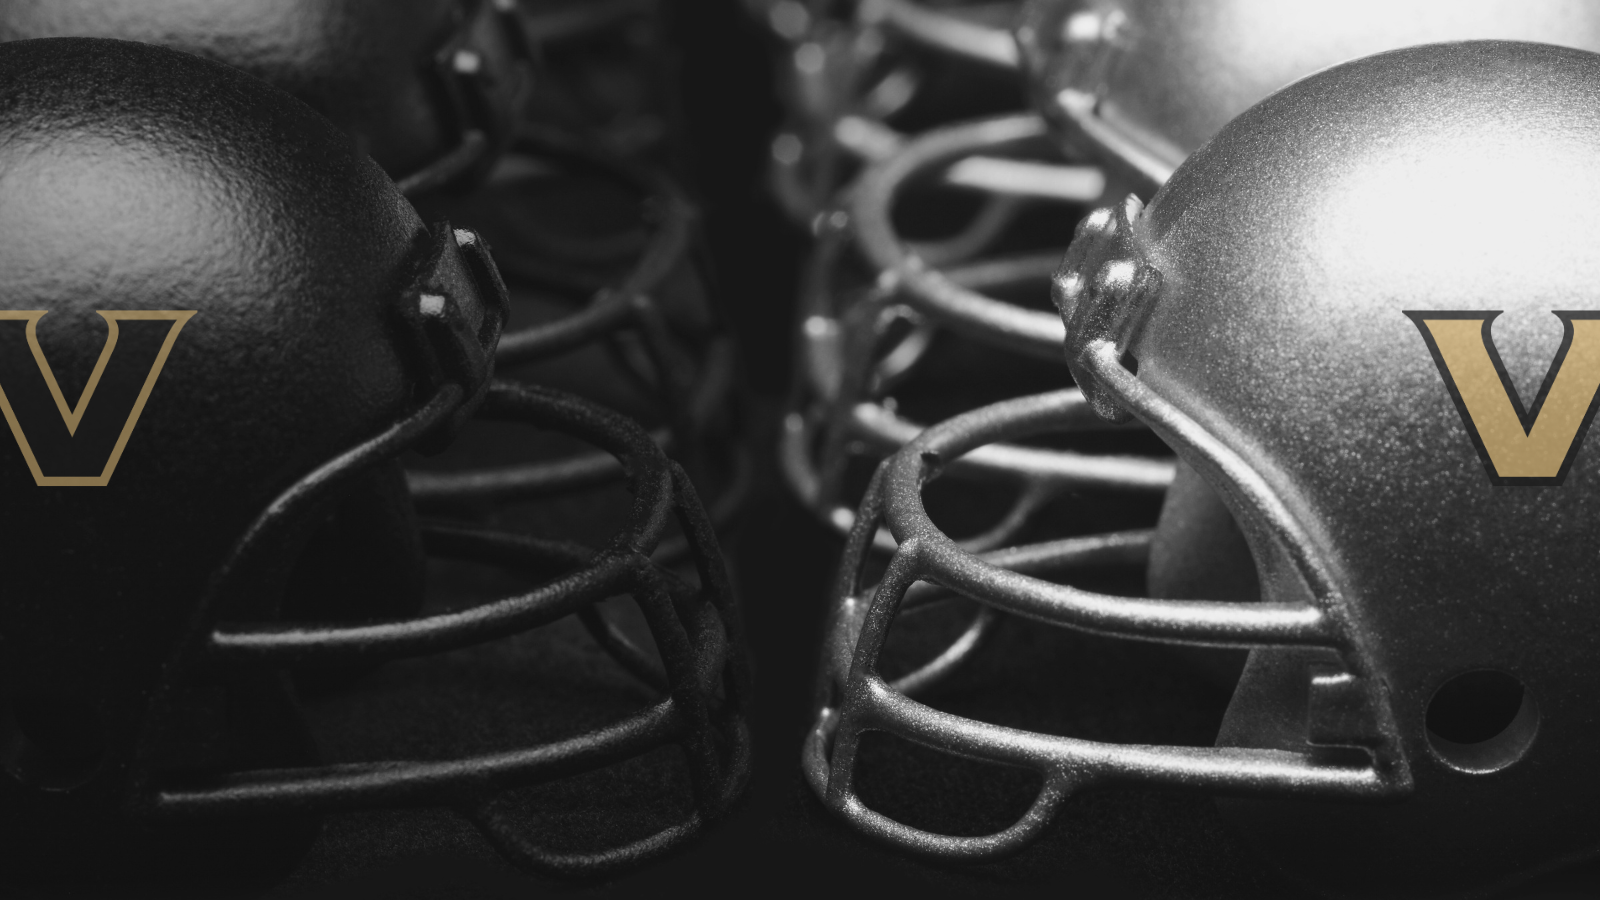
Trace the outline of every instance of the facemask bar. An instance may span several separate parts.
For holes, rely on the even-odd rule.
[[[397,187],[406,195],[415,195],[462,180],[484,176],[500,148],[512,137],[513,114],[522,91],[528,52],[515,15],[516,0],[467,0],[460,23],[433,55],[427,65],[443,103],[443,119],[456,131],[455,145],[422,168],[396,180]]]
[[[957,14],[936,9],[914,0],[868,0],[860,4],[863,18],[876,17],[923,45],[943,51],[951,55],[983,62],[1001,69],[1016,69],[1019,64],[1017,48],[1009,32],[1004,28],[989,26]]]
[[[791,487],[820,519],[847,533],[855,517],[844,481],[856,456],[891,454],[924,428],[895,412],[893,391],[916,376],[920,358],[938,329],[1000,349],[1060,361],[1061,318],[980,292],[1036,279],[1041,295],[1060,254],[995,255],[991,250],[1026,206],[1039,201],[1085,203],[1099,198],[1103,181],[1092,167],[1028,161],[1026,150],[1037,150],[1046,129],[1037,115],[1013,115],[935,129],[909,140],[899,152],[869,166],[849,193],[847,207],[833,214],[814,252],[798,355],[805,370],[785,420],[781,457]],[[999,444],[979,448],[951,464],[950,475],[993,484],[1014,496],[1009,509],[989,528],[958,541],[966,550],[981,551],[1008,544],[1046,506],[1069,491],[1087,488],[1159,493],[1172,481],[1174,465],[1166,459]],[[895,229],[892,212],[901,193],[921,177],[940,170],[963,187],[984,192],[986,204],[963,233],[930,245],[906,241]],[[995,620],[993,610],[980,606],[961,636],[908,684],[929,685],[977,649]],[[1055,189],[1033,193],[1013,182],[983,180],[1015,171],[1018,164],[1065,174],[1080,193]],[[851,248],[877,276],[873,285],[850,292],[831,283]],[[1115,428],[1081,404],[1072,431],[1100,431]],[[893,553],[896,541],[882,529],[873,536],[876,551]],[[885,355],[882,347],[895,328],[916,323]]]
[[[1138,204],[1133,200],[1119,211],[1099,211],[1082,225],[1057,283],[1078,281],[1062,311],[1072,327],[1066,347],[1075,372],[1096,406],[1134,414],[1192,461],[1275,546],[1287,567],[1303,584],[1311,600],[1243,603],[1132,598],[1101,594],[1053,583],[1013,569],[1065,572],[1147,546],[1148,534],[1105,535],[1025,548],[985,559],[961,549],[931,522],[922,504],[921,487],[948,463],[983,445],[1065,427],[1084,399],[1075,391],[1054,392],[987,406],[930,428],[880,467],[845,551],[824,660],[817,719],[803,754],[807,778],[824,803],[867,833],[909,849],[951,858],[982,859],[1016,850],[1041,830],[1066,798],[1086,786],[1118,782],[1166,784],[1242,793],[1278,793],[1363,799],[1403,796],[1412,785],[1381,683],[1355,648],[1339,588],[1310,539],[1271,487],[1247,462],[1122,367],[1125,340],[1137,321],[1140,279],[1131,274],[1140,256],[1130,225]],[[878,676],[878,660],[894,616],[916,582],[932,583],[994,608],[1052,625],[1122,638],[1213,646],[1317,646],[1338,652],[1349,677],[1312,680],[1307,734],[1321,743],[1366,749],[1372,762],[1353,766],[1344,758],[1279,750],[1111,744],[1029,733],[938,712],[911,699]],[[853,791],[854,756],[862,731],[880,729],[954,755],[1032,768],[1041,774],[1044,786],[1029,813],[1007,830],[979,838],[924,833],[865,808]],[[881,520],[900,543],[878,586],[861,593],[859,575],[872,534]]]
[[[1184,154],[1176,148],[1149,146],[1105,118],[1100,109],[1106,80],[1115,69],[1128,37],[1126,15],[1120,10],[1081,9],[1060,17],[1068,4],[1036,5],[1037,14],[1025,17],[1015,33],[1035,96],[1035,105],[1060,126],[1066,141],[1088,156],[1115,168],[1131,189],[1145,196],[1153,194],[1171,175]]]
[[[413,285],[403,294],[398,311],[422,375],[418,390],[425,395],[450,382],[463,387],[463,401],[447,422],[423,443],[423,449],[449,441],[481,403],[495,365],[494,350],[509,314],[509,295],[483,240],[472,230],[452,228],[447,221],[431,226],[429,238],[420,249]]]
[[[662,299],[673,279],[691,265],[698,212],[673,182],[654,169],[600,153],[574,139],[542,130],[519,136],[511,152],[600,175],[644,196],[656,214],[647,243],[625,276],[596,290],[588,302],[560,319],[508,331],[500,337],[494,363],[501,368],[551,359],[591,343],[636,336],[650,371],[627,372],[662,409],[665,424],[655,435],[657,442],[686,465],[699,484],[707,484],[707,440],[726,411],[733,386],[735,357],[731,341],[724,335],[713,336],[701,359],[674,334]],[[623,474],[611,454],[596,451],[549,461],[456,473],[410,472],[407,479],[414,499],[425,512],[463,501],[498,502],[532,498],[614,482]],[[744,447],[728,437],[735,446],[734,473],[713,503],[713,518],[720,523],[732,518],[748,490],[749,462]],[[495,262],[512,278],[539,285],[549,279],[534,252],[511,241],[494,247]],[[660,557],[673,559],[688,549],[679,540],[669,540]]]
[[[302,478],[267,507],[211,579],[183,651],[169,665],[140,744],[139,760],[151,761],[173,719],[169,698],[191,677],[239,667],[285,668],[321,664],[370,663],[476,645],[578,613],[618,662],[666,695],[650,708],[588,734],[540,746],[449,761],[391,761],[234,773],[195,783],[166,783],[146,768],[135,772],[130,812],[140,816],[184,818],[442,805],[458,808],[511,860],[524,867],[578,875],[632,865],[675,847],[728,808],[748,778],[749,740],[743,720],[747,683],[741,623],[709,520],[686,476],[639,427],[618,415],[560,392],[496,381],[483,388],[479,418],[512,421],[571,434],[614,455],[627,473],[635,498],[627,523],[598,553],[571,544],[472,526],[432,524],[422,530],[428,552],[555,577],[531,591],[460,611],[407,620],[351,626],[228,622],[227,598],[283,553],[288,533],[339,498],[342,489],[447,425],[478,387],[446,378],[417,412]],[[559,853],[530,844],[497,810],[498,799],[508,790],[608,765],[673,743],[685,750],[695,797],[689,819],[648,838],[595,853]],[[440,309],[420,314],[451,324],[433,358],[449,359],[453,348],[476,340],[484,323],[463,310],[494,308],[477,298],[430,294],[439,267],[427,265],[406,302]],[[634,595],[665,665],[664,671],[594,613],[592,604],[621,592]],[[672,519],[685,533],[700,585],[689,585],[648,558]]]
[[[983,294],[980,289],[1024,282],[1054,269],[1057,254],[973,260],[992,245],[1029,200],[1088,202],[1099,197],[1098,187],[1070,197],[1055,191],[1030,197],[1013,191],[1014,185],[962,184],[988,192],[988,204],[965,233],[931,247],[902,240],[893,226],[892,211],[899,194],[915,177],[955,159],[995,165],[966,168],[985,171],[1010,164],[1007,153],[1044,135],[1043,121],[1026,114],[937,129],[910,141],[902,151],[869,167],[850,193],[848,209],[834,212],[814,254],[798,356],[805,369],[800,391],[785,422],[782,457],[793,490],[825,521],[846,532],[854,516],[841,485],[853,446],[892,452],[924,427],[901,417],[883,400],[896,385],[911,376],[935,329],[944,328],[981,343],[1058,360],[1063,328],[1059,318]],[[1170,463],[1133,456],[1096,455],[1010,446],[980,448],[957,465],[968,476],[1021,483],[1015,506],[992,531],[963,541],[965,547],[981,549],[1005,544],[1032,513],[1063,491],[1089,486],[1161,491],[1172,480]],[[832,271],[843,266],[844,242],[853,235],[854,248],[878,275],[875,286],[854,293],[831,284]],[[915,323],[910,333],[885,354],[879,346],[893,327],[903,322]],[[1085,166],[1053,166],[1074,176],[1097,175]],[[1111,427],[1092,416],[1082,418],[1085,431]],[[886,551],[894,548],[885,535],[877,544]],[[953,267],[941,272],[932,259]]]
[[[912,68],[898,64],[881,74],[888,34],[948,57],[1002,71],[1018,68],[1017,49],[1008,29],[912,0],[868,0],[854,4],[852,20],[831,12],[824,3],[755,1],[751,7],[764,13],[769,27],[791,50],[786,92],[791,121],[773,143],[770,181],[776,199],[797,225],[811,225],[858,164],[879,159],[898,150],[905,137],[882,121],[907,104],[920,86]]]
[[[1056,392],[993,405],[934,426],[882,466],[863,505],[841,567],[834,614],[828,630],[816,724],[805,745],[803,765],[810,784],[826,805],[867,833],[910,850],[958,859],[981,859],[1012,852],[1033,838],[1068,797],[1086,787],[1121,782],[1150,783],[1247,793],[1264,792],[1371,799],[1402,794],[1409,789],[1409,774],[1393,740],[1377,749],[1373,765],[1352,766],[1287,751],[1114,744],[1035,734],[946,714],[914,701],[877,674],[878,660],[892,620],[911,586],[920,581],[942,586],[994,608],[1047,624],[1118,637],[1215,646],[1302,645],[1347,649],[1330,607],[1301,604],[1155,600],[1105,595],[1060,585],[995,565],[996,560],[1039,571],[1068,571],[1088,565],[1136,558],[1147,548],[1148,532],[1105,535],[1016,549],[991,561],[964,551],[932,525],[921,504],[920,489],[944,461],[991,440],[1022,438],[1054,427],[1081,401],[1075,392]],[[853,789],[855,750],[865,730],[882,730],[950,754],[1029,768],[1041,773],[1045,785],[1031,810],[1008,830],[982,837],[938,835],[903,825],[863,806]],[[857,581],[872,531],[882,521],[901,543],[878,586],[862,592]]]

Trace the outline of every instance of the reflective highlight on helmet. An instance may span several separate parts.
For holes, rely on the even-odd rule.
[[[1305,77],[1243,113],[1184,161],[1145,207],[1135,198],[1086,216],[1052,286],[1065,327],[1064,355],[1084,398],[1056,391],[983,407],[930,428],[880,467],[842,564],[804,771],[823,802],[869,835],[947,860],[985,858],[1020,848],[1074,790],[1113,783],[1205,786],[1233,827],[1292,877],[1328,894],[1369,897],[1470,896],[1594,855],[1600,830],[1586,755],[1594,742],[1593,609],[1596,455],[1579,436],[1594,401],[1586,328],[1597,298],[1600,123],[1591,100],[1600,81],[1600,54],[1546,44],[1471,41],[1418,46],[1355,60]],[[879,673],[885,638],[898,611],[953,592],[1002,614],[1115,638],[1250,649],[1213,747],[1102,744],[978,722],[919,703],[917,680],[891,685]],[[1179,455],[1190,504],[1221,507],[1246,545],[1209,544],[1164,518],[1154,534],[1118,532],[972,553],[928,520],[922,494],[944,468],[980,446],[1070,428],[1081,403],[1107,419],[1138,419]],[[1034,769],[1046,786],[1018,824],[986,837],[924,833],[863,806],[853,772],[862,732],[877,729],[951,754]],[[1218,566],[1183,585],[1189,600],[1115,596],[1075,587],[1096,560],[1142,561],[1152,545],[1177,558],[1196,545],[1226,547]],[[878,585],[862,585],[866,551],[879,521],[898,543]],[[1519,191],[1482,191],[1478,171],[1519,171]],[[1532,465],[1533,484],[1484,477],[1496,461]]]

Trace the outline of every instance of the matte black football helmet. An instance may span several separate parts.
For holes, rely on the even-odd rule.
[[[1215,791],[1222,813],[1291,875],[1334,897],[1472,897],[1600,852],[1599,783],[1589,762],[1596,722],[1594,545],[1600,458],[1586,432],[1600,399],[1600,256],[1594,236],[1600,227],[1600,54],[1545,44],[1481,41],[1424,45],[1371,56],[1307,76],[1244,112],[1180,165],[1146,207],[1134,196],[1085,218],[1054,281],[1068,363],[1081,389],[1035,395],[980,409],[930,428],[882,467],[863,505],[840,574],[804,771],[822,802],[868,835],[916,853],[957,861],[995,858],[1031,842],[1073,795],[1107,785],[1156,785]],[[924,683],[886,681],[880,660],[894,616],[949,591],[1040,624],[1141,641],[1250,650],[1214,746],[1112,743],[1044,733],[942,712],[912,698]],[[1169,527],[1066,538],[974,554],[957,547],[927,516],[922,489],[965,455],[993,442],[1077,428],[1089,416],[1144,422],[1172,447],[1225,508],[1221,522],[1239,530],[1242,553],[1224,555],[1194,593],[1118,596],[1077,586],[1096,564],[1145,562]],[[857,783],[858,750],[867,731],[887,732],[948,754],[1034,770],[1043,785],[1023,817],[995,834],[958,835],[919,830],[866,806]],[[880,521],[899,543],[877,586],[864,584],[863,561]],[[1239,597],[1227,579],[1259,585]]]
[[[636,4],[493,0],[250,0],[210,5],[178,0],[17,0],[0,4],[0,40],[83,35],[158,43],[239,67],[305,100],[371,153],[426,216],[468,225],[492,243],[511,292],[514,313],[496,354],[502,370],[570,389],[644,421],[712,498],[719,521],[727,521],[743,495],[746,471],[732,396],[734,349],[709,298],[697,238],[697,213],[678,186],[657,166],[620,153],[631,144],[601,138],[631,113],[576,99],[587,81],[582,72],[556,77],[571,42],[602,41],[649,12]],[[578,453],[513,467],[480,478],[479,490],[530,493],[579,489],[617,477],[620,471],[605,453]],[[430,504],[437,485],[414,480],[417,500]],[[368,506],[396,505],[393,497]]]
[[[0,297],[0,399],[10,438],[0,449],[0,570],[0,830],[4,879],[35,869],[117,872],[175,862],[236,872],[286,865],[307,845],[323,813],[377,807],[446,806],[460,811],[513,863],[558,872],[587,872],[628,864],[675,847],[726,808],[745,780],[747,749],[740,628],[714,535],[685,475],[638,426],[583,399],[493,378],[508,299],[482,237],[443,222],[427,227],[379,167],[307,105],[236,69],[149,44],[65,37],[0,43]],[[409,618],[377,602],[354,620],[297,595],[329,514],[407,451],[440,451],[470,418],[552,430],[599,447],[619,461],[634,498],[626,523],[601,550],[470,520],[415,522],[405,512],[378,517],[394,535],[348,520],[353,540],[507,569],[525,589],[478,605]],[[654,692],[640,711],[558,741],[462,758],[370,759],[321,764],[284,673],[432,655],[505,637],[577,613],[606,650]],[[684,748],[693,789],[681,822],[624,846],[575,852],[538,846],[506,818],[500,801],[512,788],[605,766],[671,744]],[[648,624],[657,655],[614,629],[594,608],[610,596],[633,597]],[[680,577],[649,558],[675,521],[696,571]],[[361,576],[382,577],[381,561],[342,558]],[[472,471],[455,475],[470,492]]]

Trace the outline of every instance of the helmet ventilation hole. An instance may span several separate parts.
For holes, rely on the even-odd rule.
[[[1483,774],[1503,769],[1520,759],[1536,734],[1539,716],[1533,698],[1518,679],[1504,672],[1484,669],[1461,673],[1448,680],[1435,691],[1426,711],[1426,725],[1430,745],[1437,756],[1450,767],[1466,773]]]

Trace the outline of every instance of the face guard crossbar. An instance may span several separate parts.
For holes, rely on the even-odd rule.
[[[975,861],[1015,851],[1039,833],[1069,796],[1086,787],[1131,782],[1205,788],[1235,793],[1285,792],[1299,795],[1374,799],[1403,795],[1411,780],[1380,690],[1346,639],[1341,598],[1287,511],[1238,457],[1203,437],[1197,425],[1146,391],[1107,353],[1096,367],[1122,401],[1170,440],[1198,449],[1216,469],[1237,476],[1237,494],[1256,506],[1310,592],[1311,601],[1245,603],[1143,599],[1100,594],[1044,580],[1031,573],[1066,575],[1090,565],[1140,560],[1148,547],[1149,532],[1105,534],[975,555],[940,533],[922,507],[921,488],[945,463],[994,440],[1013,440],[1068,425],[1082,400],[1073,392],[1054,392],[997,404],[932,427],[881,467],[861,508],[841,566],[823,660],[816,720],[802,756],[807,779],[823,803],[867,834],[917,853]],[[1037,734],[939,712],[906,696],[938,681],[919,671],[891,686],[878,673],[878,663],[892,620],[919,581],[953,591],[995,610],[1054,626],[1131,639],[1214,646],[1296,645],[1326,647],[1338,653],[1380,721],[1377,740],[1367,745],[1369,764],[1350,764],[1348,757],[1263,749],[1125,745]],[[941,836],[904,825],[864,806],[853,787],[855,754],[862,732],[879,729],[950,754],[1033,769],[1043,777],[1043,789],[1018,823],[998,833],[977,837]],[[859,580],[873,531],[882,521],[900,543],[879,584],[863,590]]]
[[[1043,121],[1023,114],[940,128],[910,141],[900,152],[867,168],[850,193],[848,211],[840,210],[815,252],[805,293],[800,355],[803,376],[782,436],[784,471],[795,491],[821,518],[845,532],[854,518],[842,484],[852,452],[888,453],[898,448],[925,427],[900,416],[885,398],[912,376],[936,328],[1004,350],[1057,361],[1063,336],[1060,318],[983,293],[1036,281],[1043,285],[1059,259],[1057,252],[980,258],[993,246],[1030,201],[1089,202],[1100,195],[1098,173],[1092,168],[1051,163],[1024,163],[1062,176],[1030,196],[1025,185],[1002,177],[1018,161],[1010,157],[1045,135]],[[952,472],[967,477],[1021,485],[1013,506],[993,528],[962,543],[980,550],[1010,541],[1034,512],[1064,492],[1088,487],[1160,492],[1172,481],[1172,466],[1168,461],[1128,455],[1101,455],[1009,445],[983,446],[952,465]],[[942,167],[949,174],[965,170],[983,176],[961,186],[985,191],[985,204],[965,232],[934,245],[912,243],[898,235],[891,215],[899,194],[918,177]],[[851,292],[832,283],[849,249],[854,249],[877,276],[869,289]],[[1087,431],[1112,427],[1085,409],[1074,420],[1074,430]],[[895,327],[911,326],[894,347],[883,350]],[[880,535],[879,549],[892,550],[892,542]]]
[[[492,379],[492,350],[505,314],[505,293],[475,233],[438,225],[419,243],[413,287],[401,295],[397,316],[410,332],[430,395],[407,417],[300,478],[267,505],[209,579],[183,643],[164,669],[133,763],[128,814],[160,820],[328,812],[379,807],[449,806],[460,810],[512,863],[560,874],[587,874],[639,863],[684,842],[728,808],[747,781],[750,739],[743,720],[748,683],[741,624],[712,526],[685,474],[642,429],[618,414],[564,393]],[[448,651],[519,633],[576,613],[601,647],[662,697],[649,708],[587,734],[538,746],[447,761],[397,760],[173,777],[158,770],[161,748],[181,725],[177,698],[189,686],[242,670],[355,665]],[[401,621],[340,625],[249,620],[250,610],[238,608],[255,585],[292,562],[296,535],[377,469],[411,449],[437,442],[457,428],[464,408],[478,417],[554,430],[591,443],[617,460],[634,499],[624,527],[600,550],[485,527],[440,523],[424,527],[424,543],[430,554],[506,567],[536,580],[533,590],[470,608]],[[507,791],[607,766],[669,744],[683,748],[694,796],[686,819],[653,835],[599,852],[563,853],[537,846],[496,809]],[[647,622],[661,662],[634,644],[595,609],[596,603],[621,593],[633,597]],[[697,577],[691,584],[650,559],[674,520],[682,534]]]
[[[956,859],[984,859],[1016,850],[1037,835],[1069,796],[1086,787],[1126,781],[1229,791],[1376,800],[1404,796],[1413,785],[1382,678],[1370,670],[1341,587],[1312,538],[1269,482],[1245,459],[1129,371],[1123,364],[1142,309],[1161,282],[1134,226],[1142,207],[1133,197],[1119,207],[1099,210],[1083,221],[1054,285],[1054,297],[1067,324],[1066,358],[1085,390],[1048,393],[987,406],[930,428],[880,466],[858,513],[843,557],[823,659],[816,720],[802,757],[808,781],[827,806],[870,835],[916,852]],[[968,597],[987,608],[1045,624],[1113,637],[1202,646],[1323,648],[1339,661],[1336,669],[1318,670],[1309,681],[1305,750],[1113,744],[1026,732],[933,710],[907,695],[937,683],[951,671],[943,657],[890,685],[879,675],[879,659],[896,612],[919,601],[913,590],[920,583]],[[945,536],[926,514],[921,495],[924,485],[963,456],[993,443],[1076,427],[1086,403],[1104,418],[1137,418],[1186,458],[1224,497],[1252,538],[1265,595],[1262,602],[1225,602],[1118,597],[1044,580],[1040,575],[1068,576],[1090,564],[1137,561],[1148,548],[1149,533],[1105,534],[976,555]],[[855,754],[863,731],[883,730],[946,753],[1033,769],[1044,783],[1032,807],[1010,828],[981,838],[939,835],[904,825],[864,806],[853,788]],[[886,526],[898,544],[879,584],[863,591],[860,577],[879,524]]]
[[[752,3],[787,47],[791,64],[784,73],[791,122],[774,141],[770,178],[776,199],[797,224],[808,225],[830,205],[837,191],[861,164],[880,159],[898,150],[906,137],[884,121],[910,103],[920,86],[914,69],[895,61],[886,38],[984,69],[1008,73],[1020,67],[1018,49],[1008,28],[956,8],[936,8],[914,0],[867,0],[849,5],[854,9],[848,20],[828,13],[823,3],[763,2]]]
[[[650,234],[643,248],[623,248],[636,259],[620,279],[594,287],[583,275],[550,271],[548,259],[574,255],[584,258],[614,255],[615,248],[582,245],[549,247],[503,242],[493,248],[497,266],[511,281],[591,292],[580,308],[554,321],[508,330],[501,338],[494,358],[500,369],[550,359],[598,341],[610,345],[617,365],[659,407],[665,424],[654,434],[656,441],[683,464],[703,490],[710,484],[712,443],[734,449],[734,472],[713,498],[712,519],[722,524],[732,518],[748,489],[748,454],[735,435],[724,434],[736,361],[730,338],[716,335],[702,351],[691,348],[675,335],[661,298],[670,279],[694,263],[696,211],[679,188],[654,168],[602,153],[576,139],[548,131],[526,131],[514,144],[511,152],[609,179],[646,198],[645,205],[654,212]],[[582,490],[614,482],[623,474],[611,454],[595,451],[541,462],[455,473],[410,472],[407,480],[419,508],[429,512],[463,502],[504,502]],[[668,539],[660,556],[673,559],[686,551],[682,540]],[[642,365],[619,345],[626,338],[642,349]]]
[[[171,665],[141,744],[147,761],[171,724],[170,695],[187,679],[224,669],[371,662],[436,653],[512,635],[577,612],[605,650],[663,696],[654,705],[621,721],[577,737],[526,749],[448,761],[385,761],[235,773],[196,782],[169,783],[147,770],[137,776],[132,813],[159,818],[225,817],[280,812],[332,812],[379,807],[450,806],[466,815],[508,859],[525,867],[560,874],[585,874],[639,863],[682,843],[728,809],[748,778],[749,739],[743,717],[748,682],[740,620],[710,523],[682,469],[668,460],[642,430],[615,414],[566,394],[502,381],[491,383],[478,417],[558,430],[593,443],[617,456],[635,496],[627,524],[599,551],[492,529],[440,523],[424,527],[429,552],[535,574],[559,573],[528,592],[467,609],[412,620],[345,626],[231,620],[226,598],[279,547],[293,523],[323,507],[370,468],[393,457],[447,418],[462,392],[450,384],[414,415],[305,477],[269,506],[216,574],[186,650]],[[509,790],[599,768],[668,745],[680,745],[688,759],[694,798],[688,819],[647,838],[596,853],[558,853],[533,845],[495,812],[495,800]],[[660,654],[661,666],[593,610],[594,603],[616,594],[630,594],[639,605]],[[687,537],[699,584],[691,585],[651,561],[650,555],[673,519]]]
[[[800,359],[803,373],[784,424],[781,449],[782,468],[796,495],[820,518],[842,532],[849,532],[855,519],[845,482],[854,457],[891,454],[924,429],[896,412],[893,393],[915,376],[937,329],[1005,351],[1058,361],[1063,328],[1057,315],[1025,308],[985,292],[1037,283],[1042,294],[1059,253],[995,254],[992,249],[1029,204],[1043,201],[1085,203],[1100,195],[1099,173],[1090,167],[1017,159],[1042,141],[1044,122],[1032,115],[1017,115],[937,128],[909,141],[899,152],[868,167],[849,193],[847,207],[836,213],[815,251],[803,299]],[[1153,493],[1165,490],[1174,475],[1170,460],[1126,454],[1092,453],[1009,444],[991,444],[950,462],[951,475],[1013,492],[1009,508],[988,528],[959,541],[964,548],[980,552],[1013,542],[1042,509],[1073,490],[1092,489]],[[985,203],[964,232],[931,245],[911,242],[896,232],[892,212],[901,193],[923,176],[941,169],[964,188],[983,191]],[[919,678],[934,678],[952,670],[977,650],[996,620],[991,610],[981,605],[960,637]],[[1079,398],[1064,416],[1059,431],[1085,433],[1113,428]],[[875,275],[869,288],[849,292],[833,284],[851,249]],[[878,552],[893,552],[896,541],[880,529],[872,539]],[[1019,165],[1032,167],[1021,181],[1007,177]],[[1041,171],[1063,177],[1036,179]]]

